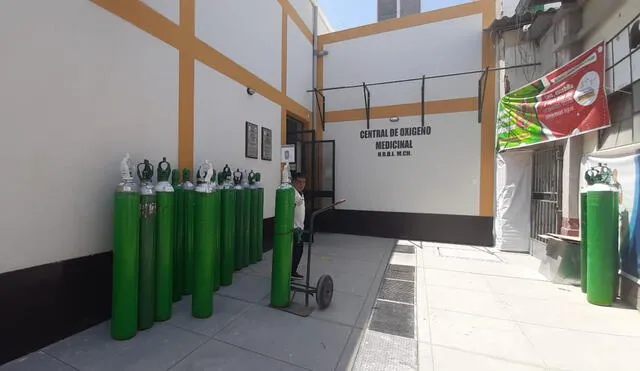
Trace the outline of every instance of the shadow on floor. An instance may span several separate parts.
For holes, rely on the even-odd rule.
[[[393,240],[354,236],[318,235],[313,245],[311,282],[315,283],[320,274],[329,274],[333,277],[335,290],[331,306],[323,311],[316,310],[308,317],[301,317],[268,307],[270,290],[271,252],[265,253],[262,261],[234,274],[233,285],[219,289],[214,298],[214,315],[208,319],[196,319],[191,316],[191,298],[186,296],[174,305],[172,318],[165,322],[155,324],[151,329],[139,332],[133,339],[126,341],[113,341],[109,335],[109,321],[105,322],[0,367],[1,371],[14,370],[119,370],[206,370],[219,369],[304,370],[347,370],[353,364],[363,332],[371,314],[380,283],[394,244]],[[296,294],[294,301],[304,303],[304,295]],[[304,259],[299,272],[307,272]],[[316,305],[312,297],[311,304]]]

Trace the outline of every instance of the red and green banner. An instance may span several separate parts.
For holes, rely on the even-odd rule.
[[[565,138],[604,128],[611,125],[604,80],[605,62],[605,44],[604,41],[583,53],[564,66],[523,87],[504,96],[499,102],[497,122],[497,151],[512,149]]]

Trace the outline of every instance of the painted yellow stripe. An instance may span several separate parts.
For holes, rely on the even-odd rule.
[[[310,113],[306,108],[287,96],[277,89],[247,70],[201,40],[197,39],[192,32],[175,24],[143,3],[139,0],[92,0],[93,2],[161,40],[192,56],[199,61],[241,84],[251,88],[269,100],[284,107],[296,115],[306,120],[310,119]]]
[[[185,36],[177,25],[139,0],[91,0],[92,2],[119,17],[129,22],[135,26],[168,44],[176,48],[180,48],[184,41]]]
[[[367,36],[428,24],[482,13],[481,0],[455,6],[436,10],[384,21],[363,26],[318,36],[319,40],[325,45]]]
[[[480,216],[494,216],[495,178],[495,149],[496,97],[496,76],[495,72],[490,72],[488,76],[481,120],[482,121],[481,134],[481,148],[480,159],[481,163],[480,176]],[[482,56],[483,66],[492,68],[496,66],[496,58],[494,46],[490,33],[486,30],[483,35]],[[487,29],[495,18],[496,14],[495,0],[480,0],[482,4],[483,16],[483,29]]]
[[[308,28],[306,24],[302,18],[288,0],[278,0],[282,7],[288,15],[293,21],[308,40],[313,44],[313,32]]]
[[[261,95],[273,102],[282,106],[298,115],[307,119],[311,116],[307,109],[284,94],[279,90],[269,84],[218,51],[199,39],[193,41],[193,47],[192,51],[195,58],[204,64],[216,70],[222,74],[234,80],[240,84],[251,88]]]
[[[438,114],[475,111],[477,110],[477,98],[466,98],[447,100],[425,102],[425,114]],[[422,111],[421,102],[417,103],[371,107],[370,114],[370,119],[378,119],[394,117],[420,116]],[[353,110],[331,111],[326,113],[326,122],[329,123],[366,120],[366,113],[365,109],[351,109]]]
[[[194,122],[195,118],[194,109],[195,69],[193,57],[183,50],[180,50],[179,59],[179,121],[178,126],[179,154],[178,163],[179,169],[189,168],[193,170],[194,162]],[[193,35],[195,32],[195,0],[181,0],[180,5],[180,26],[184,32],[189,32]]]

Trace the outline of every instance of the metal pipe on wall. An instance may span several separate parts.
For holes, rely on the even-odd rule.
[[[311,0],[313,11],[313,39],[312,62],[312,91],[316,91],[314,90],[317,89],[317,62],[318,54],[317,56],[318,48],[318,6],[316,0]],[[311,121],[313,130],[316,130],[317,120],[316,118],[317,114],[316,94],[312,94],[312,100],[311,104],[312,112],[311,111],[312,116]]]

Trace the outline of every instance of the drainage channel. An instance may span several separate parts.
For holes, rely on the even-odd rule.
[[[397,245],[394,249],[390,263],[387,265],[370,319],[354,365],[353,370],[383,370],[396,369],[417,370],[417,350],[415,308],[416,266],[415,268],[416,255],[415,246]],[[413,261],[413,265],[407,265],[403,263]],[[397,264],[395,257],[399,257],[398,261],[404,264]]]

